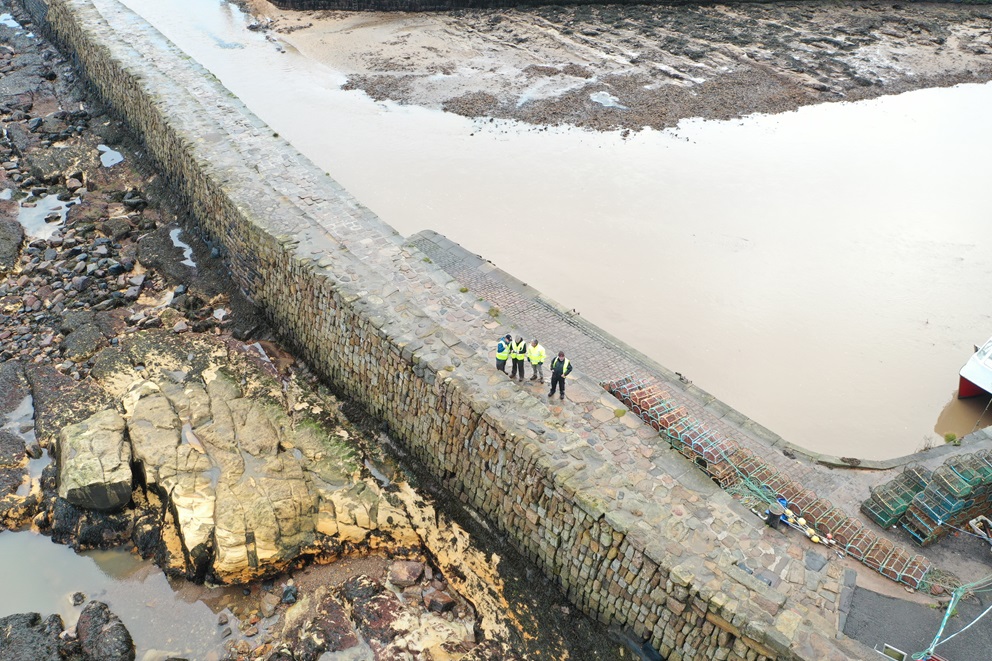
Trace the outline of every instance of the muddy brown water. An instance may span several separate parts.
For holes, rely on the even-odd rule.
[[[791,113],[726,121],[684,120],[675,130],[638,132],[632,136],[469,119],[428,109],[372,101],[362,93],[340,91],[346,77],[290,47],[245,29],[245,15],[225,2],[126,0],[127,4],[215,74],[256,113],[403,235],[434,228],[556,299],[790,441],[815,451],[865,458],[895,457],[974,429],[978,412],[953,400],[959,368],[992,331],[987,282],[992,282],[992,232],[982,160],[992,146],[986,118],[992,99],[990,84],[925,90],[863,102],[810,106]],[[98,0],[104,11],[114,11],[112,0]]]
[[[173,656],[217,660],[223,656],[223,627],[217,625],[219,612],[228,612],[226,604],[240,598],[241,588],[218,588],[213,590],[183,582],[171,583],[158,568],[125,550],[95,551],[77,554],[70,548],[52,543],[50,539],[30,532],[6,532],[0,533],[0,583],[4,588],[0,604],[0,617],[16,613],[38,612],[44,617],[52,613],[59,614],[68,628],[74,625],[85,603],[92,599],[107,603],[126,625],[136,644],[139,660],[156,661]],[[87,600],[77,607],[72,604],[72,594],[82,592]]]

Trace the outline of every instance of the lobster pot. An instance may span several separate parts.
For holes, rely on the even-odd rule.
[[[774,479],[779,484],[769,484],[770,487],[774,489],[777,494],[788,501],[790,509],[792,509],[795,498],[804,491],[801,484],[790,480],[784,475],[780,474]]]
[[[663,396],[667,394],[656,385],[651,386],[638,390],[632,392],[629,397],[631,410],[637,415],[640,416],[654,404],[661,400]]]
[[[956,498],[965,498],[971,494],[974,484],[963,477],[950,466],[945,464],[933,470],[932,481],[928,488],[935,487],[947,493]]]
[[[865,565],[876,571],[881,571],[882,567],[888,562],[895,552],[895,546],[887,540],[882,538],[877,538],[875,543],[866,552],[862,561]]]
[[[746,448],[739,448],[732,458],[739,472],[755,481],[754,478],[756,472],[765,465],[764,461],[750,450]]]
[[[854,534],[850,541],[846,544],[845,549],[847,553],[856,559],[863,562],[869,551],[874,547],[878,540],[877,534],[865,528]]]
[[[948,530],[939,521],[932,518],[926,512],[919,509],[914,501],[903,517],[900,524],[918,545],[925,547],[938,540]]]
[[[810,509],[819,499],[818,495],[811,490],[803,489],[789,499],[790,505],[794,512],[806,519],[811,528],[815,520],[811,515]]]
[[[934,482],[922,492],[914,497],[912,505],[928,513],[934,520],[943,520],[964,509],[964,501],[945,491]]]
[[[895,581],[905,584],[914,589],[918,589],[924,577],[933,565],[927,559],[919,555],[912,555],[900,548],[895,550],[882,564],[879,569],[880,573]]]
[[[912,485],[912,489],[916,492],[922,491],[930,482],[932,478],[932,471],[919,464],[909,464],[901,474],[907,485]]]
[[[662,418],[667,434],[671,440],[672,447],[682,454],[687,457],[691,457],[691,450],[685,446],[689,440],[687,436],[699,428],[700,423],[690,416],[684,406],[667,415]]]
[[[698,441],[693,443],[693,450],[698,454],[696,461],[706,461],[704,469],[711,478],[722,486],[735,482],[739,477],[736,466],[733,462],[733,457],[741,448],[737,442],[718,434],[714,434],[706,441]]]
[[[659,431],[674,449],[679,450],[682,444],[678,435],[670,429],[671,425],[687,415],[687,412],[682,406],[676,409],[658,416],[657,421]]]
[[[979,468],[981,462],[976,461],[973,454],[967,454],[948,458],[944,463],[948,467],[964,481],[974,489],[982,484],[983,480],[982,472]]]
[[[853,521],[840,509],[831,507],[821,514],[815,517],[815,522],[813,526],[823,537],[830,535],[834,540],[838,540],[838,532],[847,521]],[[828,503],[828,501],[823,500],[818,502]],[[845,539],[844,544],[849,540]]]
[[[750,479],[759,485],[768,487],[774,494],[775,490],[771,483],[776,480],[779,474],[777,470],[766,464],[761,464],[749,475]],[[788,480],[784,476],[781,480]]]
[[[888,527],[894,524],[906,511],[916,495],[925,489],[926,484],[920,479],[922,471],[915,469],[907,469],[892,480],[873,489],[870,498],[862,504],[862,511],[882,527]]]
[[[832,534],[836,542],[843,547],[847,547],[865,530],[865,526],[861,522],[856,519],[849,517],[840,522]]]
[[[976,488],[981,487],[987,487],[992,484],[992,457],[987,449],[967,456],[964,461],[968,470],[976,474],[978,481]]]
[[[974,455],[975,459],[983,464],[981,471],[984,476],[992,471],[992,450],[986,449],[975,451]],[[982,479],[986,484],[992,483],[992,474]]]
[[[900,510],[894,511],[886,505],[881,503],[873,496],[863,502],[860,508],[863,513],[870,519],[882,528],[887,528],[893,526],[901,517],[909,507]]]
[[[628,374],[617,379],[604,381],[600,383],[603,388],[612,394],[614,394],[623,387],[632,383],[635,381],[634,375]]]
[[[665,426],[662,421],[665,416],[677,408],[677,403],[671,400],[663,400],[653,405],[641,415],[641,418],[650,425],[657,431],[661,432]]]

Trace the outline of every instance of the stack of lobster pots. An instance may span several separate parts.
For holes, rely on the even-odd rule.
[[[850,556],[891,579],[916,589],[929,587],[926,578],[933,567],[929,560],[895,545],[799,483],[767,464],[756,454],[726,435],[692,416],[666,388],[655,380],[626,376],[617,380],[604,382],[603,387],[667,440],[673,448],[693,462],[723,488],[733,487],[745,481],[752,488],[759,490],[766,499],[784,499],[796,520],[803,519],[809,537],[839,552]]]
[[[942,465],[934,470],[926,486],[916,494],[901,519],[900,524],[920,546],[930,545],[957,528],[967,525],[971,519],[992,514],[992,451],[982,450],[978,452],[951,457]]]

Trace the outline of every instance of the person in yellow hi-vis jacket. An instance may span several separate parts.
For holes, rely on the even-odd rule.
[[[529,379],[532,381],[540,379],[540,383],[544,384],[543,364],[546,358],[546,352],[544,347],[539,342],[535,338],[527,348],[527,356],[532,368],[532,377]]]
[[[496,369],[506,374],[506,363],[511,354],[511,346],[512,342],[511,335],[508,334],[498,340],[496,352]]]
[[[511,379],[517,378],[519,382],[524,380],[525,362],[527,347],[526,343],[522,337],[518,336],[515,341],[511,345],[511,353],[510,357],[512,361]]]
[[[559,351],[557,357],[551,362],[551,390],[548,395],[550,399],[554,394],[557,387],[559,389],[561,401],[565,399],[565,379],[572,370],[572,366],[569,360],[565,356],[564,351]]]

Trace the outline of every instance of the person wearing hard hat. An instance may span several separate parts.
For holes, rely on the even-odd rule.
[[[510,356],[511,350],[512,339],[510,334],[507,334],[498,341],[496,352],[496,369],[506,374],[506,363]]]
[[[551,362],[551,390],[548,395],[550,399],[558,388],[561,400],[565,400],[565,379],[572,370],[572,366],[569,360],[565,356],[564,351],[559,351],[557,357]]]
[[[527,356],[532,368],[532,377],[529,379],[532,381],[540,379],[540,383],[544,384],[543,364],[546,358],[546,352],[544,347],[539,342],[535,338],[527,348]]]

